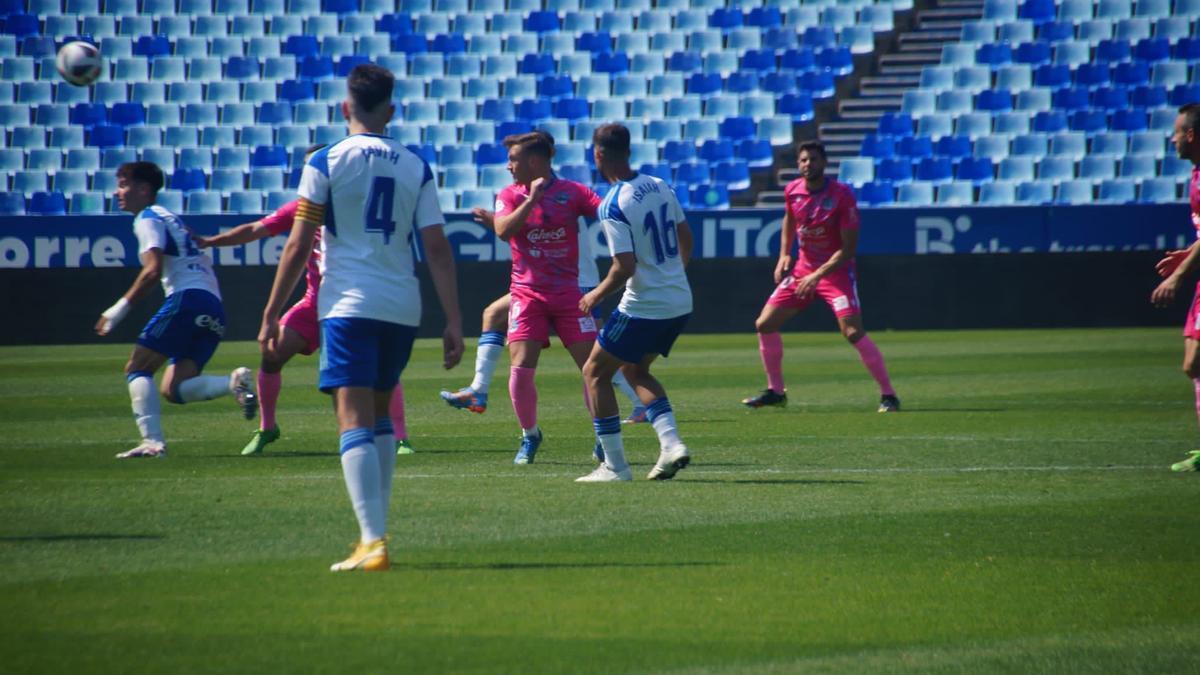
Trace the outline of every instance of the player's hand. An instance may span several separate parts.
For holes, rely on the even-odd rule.
[[[209,239],[205,237],[198,235],[192,234],[191,236],[198,248],[203,249],[208,247],[211,245]]]
[[[471,213],[475,222],[479,223],[490,229],[494,229],[495,212],[478,207],[472,209]]]
[[[774,280],[776,284],[780,283],[788,274],[793,264],[792,256],[788,255],[784,255],[779,258],[774,271]]]
[[[796,284],[794,293],[797,298],[803,300],[808,298],[813,295],[821,278],[815,273],[811,273],[799,279]]]
[[[1151,301],[1153,305],[1160,308],[1167,307],[1173,303],[1179,284],[1179,280],[1173,275],[1169,276],[1154,289],[1151,296]]]
[[[541,197],[547,184],[547,180],[543,177],[539,177],[533,181],[530,186],[530,190],[529,199],[535,202],[539,200]]]
[[[1186,257],[1189,251],[1186,248],[1181,250],[1175,250],[1167,252],[1163,258],[1156,264],[1156,271],[1161,277],[1166,278],[1170,276],[1178,267]]]
[[[591,314],[592,310],[600,300],[594,293],[590,292],[583,295],[578,305],[580,311],[587,315]]]
[[[444,358],[443,367],[448,370],[458,365],[461,360],[465,350],[461,326],[453,325],[448,324],[443,333],[443,348]]]
[[[94,330],[97,335],[106,336],[111,328],[110,321],[105,315],[101,315],[95,325]]]
[[[279,319],[274,317],[264,317],[257,339],[260,345],[260,349],[263,354],[271,353],[276,350],[280,334],[280,328]]]

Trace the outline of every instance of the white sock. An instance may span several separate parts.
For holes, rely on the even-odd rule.
[[[489,389],[499,358],[504,349],[504,334],[497,331],[486,331],[481,335],[477,349],[474,378],[469,388],[478,393],[487,393]]]
[[[160,443],[164,441],[161,425],[161,404],[152,374],[144,371],[137,371],[127,376],[131,405],[136,424],[143,439]]]
[[[374,443],[378,457],[380,476],[380,496],[385,519],[383,528],[386,532],[386,519],[389,513],[390,501],[396,457],[396,440],[391,420],[386,417],[377,421],[375,429]]]
[[[177,397],[181,403],[209,400],[230,394],[229,376],[199,375],[179,383],[177,390]]]
[[[659,398],[648,406],[647,415],[659,438],[661,447],[665,449],[683,444],[678,432],[674,414],[667,398]]]
[[[644,407],[633,386],[627,380],[619,369],[613,377],[613,383],[630,401],[634,408]]]
[[[386,519],[381,499],[380,466],[373,433],[370,429],[362,428],[349,430],[341,434],[341,461],[344,479],[360,529],[361,541],[365,543],[382,538],[386,532],[385,525]]]
[[[618,472],[628,468],[628,464],[624,454],[622,434],[620,428],[620,419],[618,415],[605,418],[593,419],[594,429],[604,452],[605,463],[613,472]]]

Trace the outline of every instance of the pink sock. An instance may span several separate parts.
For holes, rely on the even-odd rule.
[[[260,411],[260,428],[264,430],[270,429],[276,426],[276,407],[281,387],[281,373],[267,373],[260,369],[257,375],[257,394]]]
[[[398,382],[392,394],[389,409],[389,415],[392,421],[396,440],[402,440],[407,439],[407,435],[405,413],[404,395],[402,382]]]
[[[509,384],[509,390],[515,414],[522,429],[531,429],[537,426],[537,392],[534,381],[535,368],[512,366]]]
[[[896,395],[892,387],[884,360],[880,351],[869,336],[865,335],[854,344],[860,355],[861,360],[878,384],[882,395]]]
[[[784,393],[784,380],[782,371],[783,345],[780,332],[762,334],[758,333],[760,353],[763,365],[767,375],[768,388],[777,393]]]
[[[1200,418],[1200,377],[1193,380],[1194,384],[1196,400],[1196,406],[1198,418]]]

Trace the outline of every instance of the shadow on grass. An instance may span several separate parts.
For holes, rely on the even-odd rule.
[[[391,567],[429,571],[526,570],[557,569],[592,569],[617,568],[699,567],[724,566],[725,563],[706,561],[673,561],[669,562],[592,562],[570,563],[538,562],[459,563],[455,562],[407,563],[393,563]]]
[[[1009,412],[1008,408],[967,408],[903,408],[902,414],[921,413],[944,413],[967,412]]]
[[[164,535],[138,534],[114,534],[108,533],[86,534],[27,535],[0,536],[0,542],[22,543],[29,542],[55,542],[78,541],[117,541],[138,540],[151,541],[164,539]]]
[[[684,477],[679,482],[695,483],[734,484],[759,485],[860,485],[867,484],[867,481],[844,479],[737,479],[731,480],[709,479],[695,479]]]
[[[240,459],[244,457],[248,459],[262,460],[296,458],[338,458],[338,453],[334,450],[329,451],[268,451],[254,455],[244,456],[237,454],[219,454],[197,455],[191,458],[200,459],[226,459],[235,458]]]

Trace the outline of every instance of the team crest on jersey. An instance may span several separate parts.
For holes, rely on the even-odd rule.
[[[553,196],[553,201],[558,204],[564,205],[570,201],[570,195],[566,193],[559,193]]]

